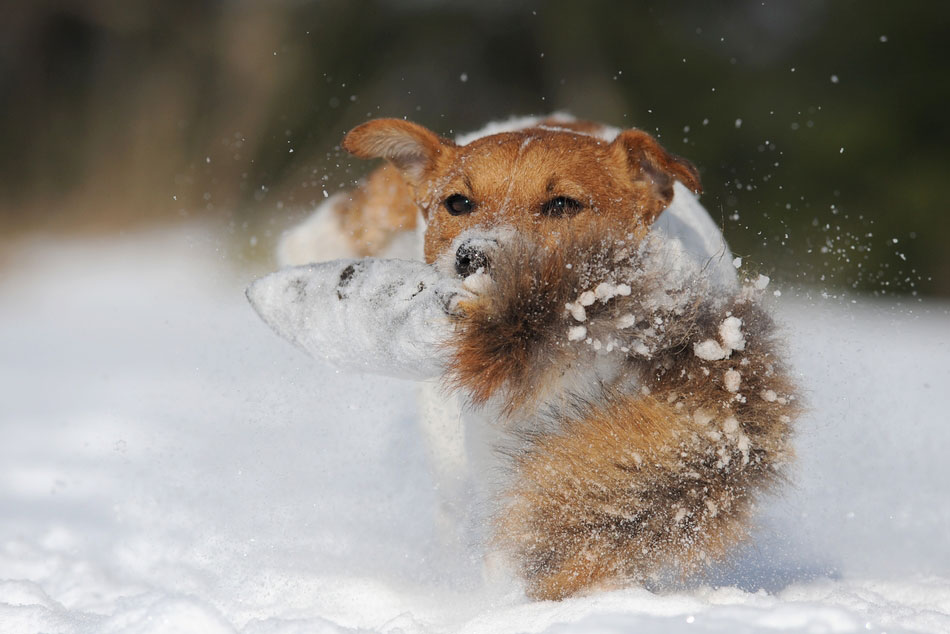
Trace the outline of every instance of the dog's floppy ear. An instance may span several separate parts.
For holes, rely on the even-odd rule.
[[[652,136],[640,130],[631,129],[621,132],[612,144],[625,158],[634,180],[651,184],[664,207],[669,204],[673,196],[673,182],[677,179],[695,193],[702,193],[698,171],[690,162],[666,151]]]
[[[342,145],[345,150],[360,158],[385,158],[398,168],[412,184],[419,184],[438,158],[447,150],[456,147],[454,143],[417,124],[399,119],[375,119],[360,125],[353,129],[345,136]]]

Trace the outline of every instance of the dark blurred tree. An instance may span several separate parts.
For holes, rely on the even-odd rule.
[[[645,128],[701,167],[706,191],[703,201],[722,224],[736,252],[801,282],[878,292],[950,293],[950,226],[942,199],[943,179],[950,171],[948,123],[950,4],[924,1],[732,2],[506,2],[292,1],[261,3],[171,0],[161,3],[50,0],[21,3],[0,27],[0,229],[41,230],[111,229],[198,214],[228,220],[238,234],[247,226],[279,229],[371,168],[342,154],[337,145],[346,129],[372,116],[406,116],[448,135],[514,114],[568,110],[581,117]]]

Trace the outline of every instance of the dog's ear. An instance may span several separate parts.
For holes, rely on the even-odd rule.
[[[634,180],[651,185],[657,197],[663,204],[661,211],[672,201],[674,180],[678,180],[695,193],[702,193],[698,171],[689,161],[668,152],[650,135],[640,130],[633,129],[624,131],[611,143],[625,159]],[[650,223],[655,218],[649,218]]]
[[[424,127],[414,123],[398,119],[375,119],[360,125],[353,129],[345,136],[342,145],[345,150],[360,158],[385,158],[400,170],[410,183],[417,186],[434,166],[438,158],[456,145],[452,141],[441,137]]]

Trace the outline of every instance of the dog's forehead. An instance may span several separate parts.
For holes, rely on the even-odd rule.
[[[460,147],[459,156],[464,157],[473,157],[491,155],[497,157],[504,155],[515,157],[530,153],[558,152],[584,150],[596,152],[601,151],[608,145],[607,141],[595,136],[563,129],[544,127],[536,127],[513,132],[506,132],[482,137]]]
[[[584,165],[589,168],[592,162],[603,161],[608,155],[608,141],[589,135],[565,130],[545,128],[530,128],[521,131],[497,134],[480,138],[458,149],[454,163],[455,171],[458,177],[479,181],[498,182],[514,177],[524,178],[531,176],[544,179],[555,173],[571,173],[573,165]]]

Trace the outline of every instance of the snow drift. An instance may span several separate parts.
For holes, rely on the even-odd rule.
[[[768,502],[750,546],[714,572],[710,583],[656,594],[636,588],[553,603],[530,603],[512,586],[484,584],[470,560],[434,547],[435,496],[416,429],[415,390],[409,382],[366,375],[345,375],[281,342],[247,308],[241,289],[263,271],[234,268],[215,234],[193,226],[186,231],[132,236],[116,242],[80,241],[23,243],[9,255],[16,266],[0,278],[0,421],[6,441],[0,446],[0,632],[373,632],[876,631],[950,631],[950,559],[946,412],[950,410],[950,336],[946,303],[843,303],[786,291],[775,307],[796,345],[792,356],[811,406],[795,441],[800,463],[786,494]]]

